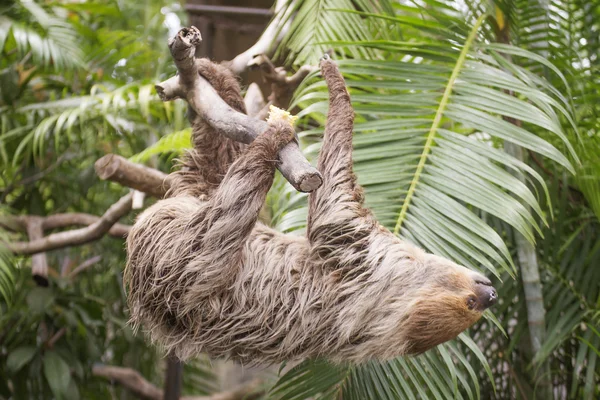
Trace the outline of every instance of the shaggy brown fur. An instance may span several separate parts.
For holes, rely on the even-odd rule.
[[[419,353],[455,337],[480,318],[481,312],[495,300],[495,292],[486,278],[443,258],[429,254],[395,236],[379,224],[363,205],[363,194],[352,172],[352,128],[353,112],[343,79],[332,60],[323,60],[320,67],[330,90],[330,109],[318,166],[324,178],[323,186],[309,196],[308,237],[286,236],[257,222],[257,217],[273,178],[278,150],[293,137],[293,130],[283,124],[274,125],[256,139],[229,168],[224,178],[206,203],[197,198],[218,183],[207,174],[224,169],[240,148],[222,144],[224,139],[195,134],[195,148],[184,164],[189,167],[172,197],[158,202],[140,216],[127,238],[128,260],[125,276],[132,319],[135,326],[144,325],[153,341],[184,359],[204,351],[213,357],[227,357],[248,363],[271,363],[311,357],[324,357],[335,362],[360,362]],[[223,69],[215,69],[208,77],[225,100],[239,100],[239,93],[226,92],[216,81],[222,78],[225,86],[237,88]],[[222,147],[235,150],[220,159],[215,152]],[[195,132],[207,132],[205,128],[195,121]],[[207,153],[200,155],[206,143],[213,145]]]

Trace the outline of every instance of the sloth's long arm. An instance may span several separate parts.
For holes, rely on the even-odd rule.
[[[197,268],[202,277],[189,290],[187,295],[194,297],[203,296],[225,288],[234,280],[242,260],[242,250],[257,220],[269,189],[272,183],[279,150],[294,138],[294,131],[290,124],[280,122],[276,122],[250,144],[245,151],[232,165],[214,195],[205,208],[192,218],[189,225],[197,227],[197,243],[192,247],[198,250],[189,264],[190,270]]]
[[[352,168],[352,137],[354,113],[344,80],[335,63],[327,57],[321,61],[321,72],[326,81],[329,91],[329,109],[322,147],[318,159],[317,167],[324,179],[323,185],[309,196],[308,238],[313,245],[331,245],[333,240],[339,241],[340,237],[346,234],[345,230],[352,231],[355,220],[359,217],[370,215],[368,211],[362,207],[363,201],[363,194],[362,189],[357,183]]]

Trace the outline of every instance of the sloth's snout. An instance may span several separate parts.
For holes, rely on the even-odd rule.
[[[497,302],[498,296],[496,291],[489,279],[479,274],[474,274],[473,278],[475,282],[474,286],[474,290],[477,297],[477,306],[476,308],[482,311],[492,306]]]
[[[476,293],[478,298],[478,302],[481,310],[484,310],[490,307],[496,303],[498,297],[495,288],[491,286],[491,282],[487,279],[484,281],[476,281]]]

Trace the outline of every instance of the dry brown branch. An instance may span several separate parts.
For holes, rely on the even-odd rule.
[[[95,162],[95,168],[96,172],[101,179],[116,182],[122,185],[151,195],[158,198],[162,198],[169,188],[167,175],[155,169],[147,167],[143,165],[131,162],[123,157],[113,154],[107,154]]]
[[[153,400],[163,400],[163,391],[148,381],[138,372],[129,368],[97,365],[93,367],[92,372],[94,376],[102,377],[117,383],[133,393],[144,399]],[[255,399],[261,396],[265,392],[262,388],[262,381],[256,380],[233,390],[206,396],[182,396],[180,400],[248,400]]]
[[[268,124],[264,121],[252,118],[235,110],[225,103],[212,86],[202,77],[198,73],[194,58],[195,50],[201,40],[200,32],[194,27],[181,29],[177,35],[169,41],[169,47],[179,74],[155,86],[158,94],[163,101],[168,101],[177,98],[184,98],[195,113],[199,115],[216,130],[234,140],[245,143],[250,143],[261,133],[268,129]],[[305,192],[310,192],[321,186],[322,178],[319,172],[306,160],[299,147],[297,141],[293,141],[280,151],[279,156],[280,162],[278,167],[284,177],[298,190]]]
[[[109,208],[102,217],[87,227],[56,233],[51,235],[26,242],[18,242],[8,243],[7,246],[14,254],[30,255],[38,253],[66,247],[84,244],[99,239],[123,216],[131,210],[132,193],[123,196],[123,197]]]
[[[14,231],[21,232],[25,232],[28,221],[32,218],[39,218],[42,222],[42,227],[44,231],[59,228],[63,228],[71,226],[84,225],[90,225],[98,221],[100,217],[94,215],[83,213],[61,213],[45,217],[24,215],[22,216],[0,216],[0,227]],[[122,238],[127,235],[132,226],[118,223],[117,223],[109,230],[108,234],[112,236]]]

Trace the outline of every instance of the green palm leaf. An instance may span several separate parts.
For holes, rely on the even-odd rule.
[[[13,154],[12,161],[14,166],[29,154],[40,157],[43,153],[48,143],[52,140],[57,151],[64,144],[95,137],[104,132],[115,132],[120,135],[133,135],[141,130],[154,132],[155,130],[149,122],[154,118],[159,120],[170,119],[181,112],[181,105],[173,105],[161,102],[156,95],[151,92],[152,84],[132,83],[111,91],[101,87],[93,87],[89,95],[68,97],[64,99],[29,104],[15,109],[7,108],[0,111],[0,118],[11,113],[28,122],[26,126],[12,125],[14,120],[7,120],[0,135],[0,147],[20,140]]]
[[[31,52],[33,62],[39,65],[50,66],[56,70],[80,68],[84,66],[82,53],[78,43],[78,34],[69,23],[63,19],[56,16],[33,1],[22,0],[14,4],[12,10],[6,15],[0,16],[0,52],[9,50],[7,46],[17,49],[21,55],[25,56],[27,52]],[[16,14],[17,18],[11,18],[11,14]],[[28,23],[20,22],[28,19]]]

